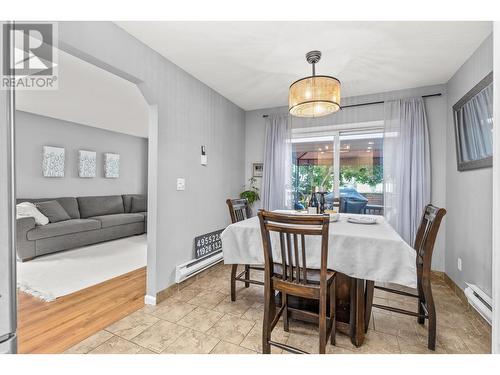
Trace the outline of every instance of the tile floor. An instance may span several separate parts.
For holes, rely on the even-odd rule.
[[[255,354],[261,352],[261,330],[263,310],[263,288],[258,286],[243,287],[243,283],[237,283],[237,302],[230,302],[229,277],[230,267],[221,265],[191,280],[166,300],[156,306],[146,306],[69,349],[66,353],[110,354],[115,353],[147,354],[168,353]],[[437,347],[435,353],[490,353],[491,329],[471,312],[443,281],[437,280],[432,284],[438,312]],[[365,342],[360,348],[354,347],[347,336],[338,333],[336,346],[327,345],[327,353],[335,354],[374,353],[433,353],[426,348],[427,331],[412,318],[377,309],[374,310]],[[288,344],[316,354],[318,347],[317,327],[292,320],[289,333],[283,331],[282,324],[278,324],[273,333],[273,340]],[[376,303],[415,310],[415,302],[407,302],[408,298],[376,290]],[[274,353],[282,352],[273,348]]]

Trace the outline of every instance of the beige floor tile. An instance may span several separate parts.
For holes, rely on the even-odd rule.
[[[318,325],[297,320],[293,320],[291,319],[289,323],[289,329],[290,333],[298,334],[307,335],[317,336],[319,331]],[[282,320],[281,319],[279,323],[282,328],[283,325]]]
[[[374,330],[378,332],[408,338],[417,341],[417,335],[415,318],[407,316],[401,315],[389,315],[381,313],[377,311],[373,313]]]
[[[326,354],[356,354],[354,351],[347,349],[346,348],[334,345],[332,345],[328,342],[327,346],[326,347]]]
[[[133,342],[143,347],[155,352],[160,353],[177,340],[183,334],[188,331],[188,328],[177,325],[177,324],[166,321],[159,321],[159,322],[147,329],[136,337],[132,339]]]
[[[188,314],[196,308],[194,305],[169,298],[167,300],[156,306],[145,306],[141,311],[145,312],[163,320],[175,323],[176,322]]]
[[[93,350],[88,353],[91,354],[153,354],[152,352],[142,347],[124,339],[117,336],[115,336],[110,339]]]
[[[315,354],[319,353],[319,336],[313,335],[290,333],[289,337],[286,343],[288,345],[311,354]],[[285,351],[285,354],[288,354],[290,352]],[[331,345],[328,342],[327,345]]]
[[[216,291],[210,290],[204,290],[190,300],[188,302],[193,305],[198,306],[205,307],[203,308],[211,309],[221,302],[221,301],[225,299],[227,295]]]
[[[211,354],[257,354],[257,353],[253,351],[231,343],[224,341],[220,341],[214,348],[210,353]]]
[[[437,345],[443,347],[447,353],[452,354],[469,354],[470,351],[462,339],[457,329],[445,326],[437,326]],[[423,326],[417,324],[418,341],[423,344],[427,345],[428,336],[427,333],[427,324]]]
[[[391,307],[392,307],[410,311],[415,312],[419,311],[418,310],[418,304],[416,299],[408,298],[405,300],[388,300],[390,308]],[[385,310],[375,308],[374,311],[381,312],[386,312]],[[403,316],[401,314],[397,313],[392,313],[392,315],[401,316]]]
[[[491,354],[491,334],[478,335],[470,334],[464,334],[460,332],[459,334],[465,344],[471,353],[476,354]]]
[[[188,330],[183,334],[175,341],[164,350],[163,353],[180,354],[208,354],[218,344],[220,340],[216,338],[197,331],[192,330]]]
[[[228,273],[227,276],[218,276],[218,274],[212,275],[203,275],[198,278],[191,286],[197,287],[204,290],[215,290],[215,291],[220,289],[224,290],[228,290],[230,286],[230,273]]]
[[[368,330],[367,334],[366,334],[364,343],[359,347],[355,347],[351,342],[350,337],[342,334],[337,334],[336,341],[336,345],[358,353],[369,354],[399,354],[400,352],[397,336],[382,333],[372,330]]]
[[[159,319],[153,316],[147,314],[141,311],[137,311],[107,327],[106,330],[116,335],[129,340],[136,336],[142,332],[149,327],[156,323]]]
[[[263,320],[264,311],[263,308],[258,308],[250,307],[242,316],[242,318],[258,322],[262,322]]]
[[[241,346],[260,353],[262,352],[262,323],[258,321],[251,330],[246,336],[240,345]],[[277,325],[272,332],[271,337],[273,341],[285,344],[288,340],[289,334],[282,329],[282,325]],[[271,349],[271,353],[278,354],[282,352],[282,350],[273,346]]]
[[[436,349],[437,350],[433,351],[428,348],[426,343],[418,342],[406,338],[398,337],[397,339],[399,344],[400,350],[402,354],[445,354],[447,353],[445,349],[439,345],[436,345]]]
[[[85,354],[89,352],[113,337],[113,335],[109,332],[102,330],[91,336],[82,341],[76,345],[65,351],[66,354]]]
[[[183,318],[176,323],[178,324],[201,332],[205,332],[209,329],[218,321],[224,316],[224,313],[206,309],[201,307],[197,307]]]
[[[183,302],[187,302],[193,298],[201,292],[202,292],[202,289],[194,286],[189,286],[185,288],[184,288],[173,294],[170,298],[173,300],[181,301]]]
[[[240,298],[233,302],[231,300],[229,296],[228,296],[213,308],[216,311],[241,317],[255,302],[246,299]]]
[[[244,287],[244,284],[240,283],[237,284],[236,294],[236,298],[244,298],[248,300],[250,300],[262,302],[264,301],[264,286],[260,285],[251,285],[247,288]]]
[[[133,343],[103,331],[83,341],[66,352],[71,353],[89,352],[122,353],[149,352],[141,346],[157,352],[187,353],[198,352],[227,353],[255,353],[261,350],[264,287],[256,285],[245,288],[243,283],[236,283],[236,302],[229,301],[231,265],[221,265],[180,285],[178,290],[169,298],[157,306],[148,306],[107,328],[125,338],[130,338]],[[432,284],[437,313],[437,353],[490,353],[491,327],[481,321],[455,294],[445,283],[438,280]],[[374,308],[365,342],[360,348],[353,347],[348,336],[337,333],[337,346],[327,345],[327,353],[337,354],[362,353],[431,353],[427,348],[427,323],[423,326],[416,324],[417,319]],[[290,344],[315,353],[318,349],[318,326],[292,320],[290,324],[290,333],[285,334],[281,320],[273,332],[273,340]],[[374,303],[407,309],[416,310],[416,300],[376,289]],[[259,278],[259,272],[254,271],[251,278]],[[281,352],[274,347],[273,352]]]
[[[243,341],[247,334],[248,334],[255,324],[255,322],[243,319],[237,317],[232,315],[226,314],[211,328],[207,332],[207,334],[218,338],[225,341],[238,345]]]

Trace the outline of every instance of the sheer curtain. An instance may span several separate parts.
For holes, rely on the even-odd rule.
[[[384,110],[385,117],[384,142],[384,212],[388,221],[407,243],[413,245],[416,233],[424,208],[430,201],[430,152],[428,126],[423,98],[411,98],[386,102]]]
[[[263,208],[267,210],[283,209],[291,207],[291,162],[292,158],[291,145],[291,127],[288,115],[284,115],[274,114],[266,118],[266,133],[264,153],[262,189],[262,200]]]

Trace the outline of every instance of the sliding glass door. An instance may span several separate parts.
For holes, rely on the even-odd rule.
[[[343,205],[342,211],[352,213],[383,214],[383,133],[379,130],[370,131],[342,132],[339,137],[340,143],[340,155],[339,159],[340,177],[340,197]]]
[[[292,177],[293,181],[295,210],[306,208],[313,190],[325,191],[326,208],[338,207],[342,212],[368,214],[383,214],[383,134],[380,128],[371,128],[367,129],[335,131],[307,132],[297,132],[292,139],[293,151]]]
[[[324,136],[322,137],[298,138],[293,140],[293,145],[292,178],[294,190],[294,200],[296,209],[301,209],[306,208],[313,189],[321,190],[329,192],[334,192],[334,136]]]

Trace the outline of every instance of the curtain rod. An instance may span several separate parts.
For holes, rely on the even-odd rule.
[[[377,101],[375,102],[371,102],[355,104],[343,106],[341,106],[341,109],[357,107],[370,105],[381,104],[385,103],[385,101]],[[443,95],[440,93],[435,93],[437,94],[422,95],[422,98],[437,97]],[[261,116],[264,118],[265,118],[269,117],[268,113]]]

